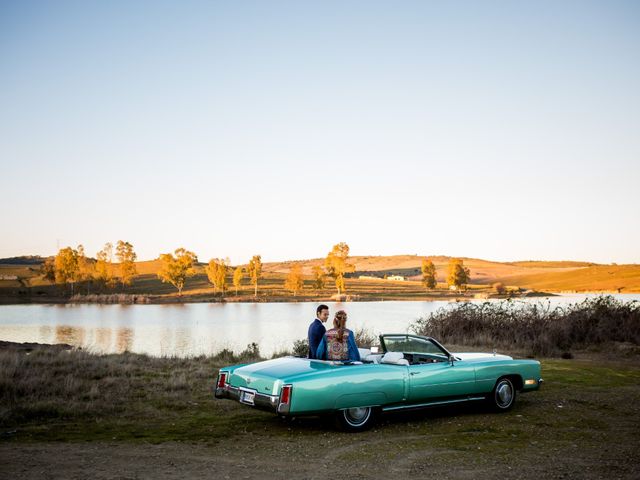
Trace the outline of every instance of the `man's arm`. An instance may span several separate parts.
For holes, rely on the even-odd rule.
[[[309,347],[309,358],[317,358],[316,353],[321,339],[324,334],[320,329],[320,328],[315,322],[310,326],[308,335]]]
[[[323,335],[316,350],[316,359],[325,360],[326,358],[326,347],[325,336]]]

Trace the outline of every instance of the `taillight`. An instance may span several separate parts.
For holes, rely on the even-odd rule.
[[[284,387],[283,385],[280,395],[280,403],[283,404],[289,404],[290,402],[292,389],[292,385],[285,385]]]
[[[219,376],[218,377],[217,387],[222,389],[227,382],[227,379],[228,373],[226,372],[220,372]]]

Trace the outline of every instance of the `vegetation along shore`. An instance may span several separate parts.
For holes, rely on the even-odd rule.
[[[196,254],[182,247],[150,261],[139,261],[130,242],[118,241],[115,248],[109,243],[93,257],[87,255],[81,245],[75,248],[65,247],[52,257],[19,257],[0,259],[0,303],[132,303],[314,301],[343,300],[360,301],[397,300],[438,300],[476,298],[502,298],[572,292],[602,292],[629,293],[640,292],[640,265],[605,265],[576,261],[548,262],[542,261],[498,262],[469,258],[407,255],[387,256],[350,256],[347,243],[335,244],[325,258],[263,263],[260,255],[254,255],[246,264],[232,265],[227,259],[216,258],[200,263]]]

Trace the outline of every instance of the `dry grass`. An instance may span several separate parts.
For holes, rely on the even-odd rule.
[[[24,423],[75,418],[94,419],[107,416],[122,416],[133,419],[138,415],[156,419],[172,409],[180,409],[209,395],[219,367],[230,364],[244,363],[260,360],[258,345],[252,344],[238,356],[225,349],[215,356],[190,358],[157,358],[139,354],[127,353],[116,355],[97,355],[79,350],[61,350],[43,347],[27,352],[9,349],[0,351],[0,426],[13,426]]]
[[[417,320],[412,326],[412,330],[421,335],[433,336],[446,344],[469,345],[489,345],[502,348],[523,350],[532,355],[554,356],[561,355],[569,356],[571,350],[592,347],[612,342],[630,343],[636,346],[640,345],[640,301],[622,302],[610,296],[598,296],[575,304],[561,305],[551,308],[549,304],[506,301],[502,302],[462,303],[450,308],[442,308],[425,318]]]
[[[142,304],[149,303],[149,298],[147,295],[119,294],[75,294],[70,298],[69,302],[86,303],[113,304]]]

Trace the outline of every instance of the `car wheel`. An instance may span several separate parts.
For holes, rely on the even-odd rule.
[[[337,423],[340,428],[346,431],[356,432],[365,430],[371,427],[374,422],[375,414],[373,407],[357,407],[355,408],[344,409],[337,412],[336,417]]]
[[[505,377],[499,379],[496,384],[488,401],[495,411],[506,411],[512,408],[513,404],[515,403],[517,391],[512,381],[509,378]]]

